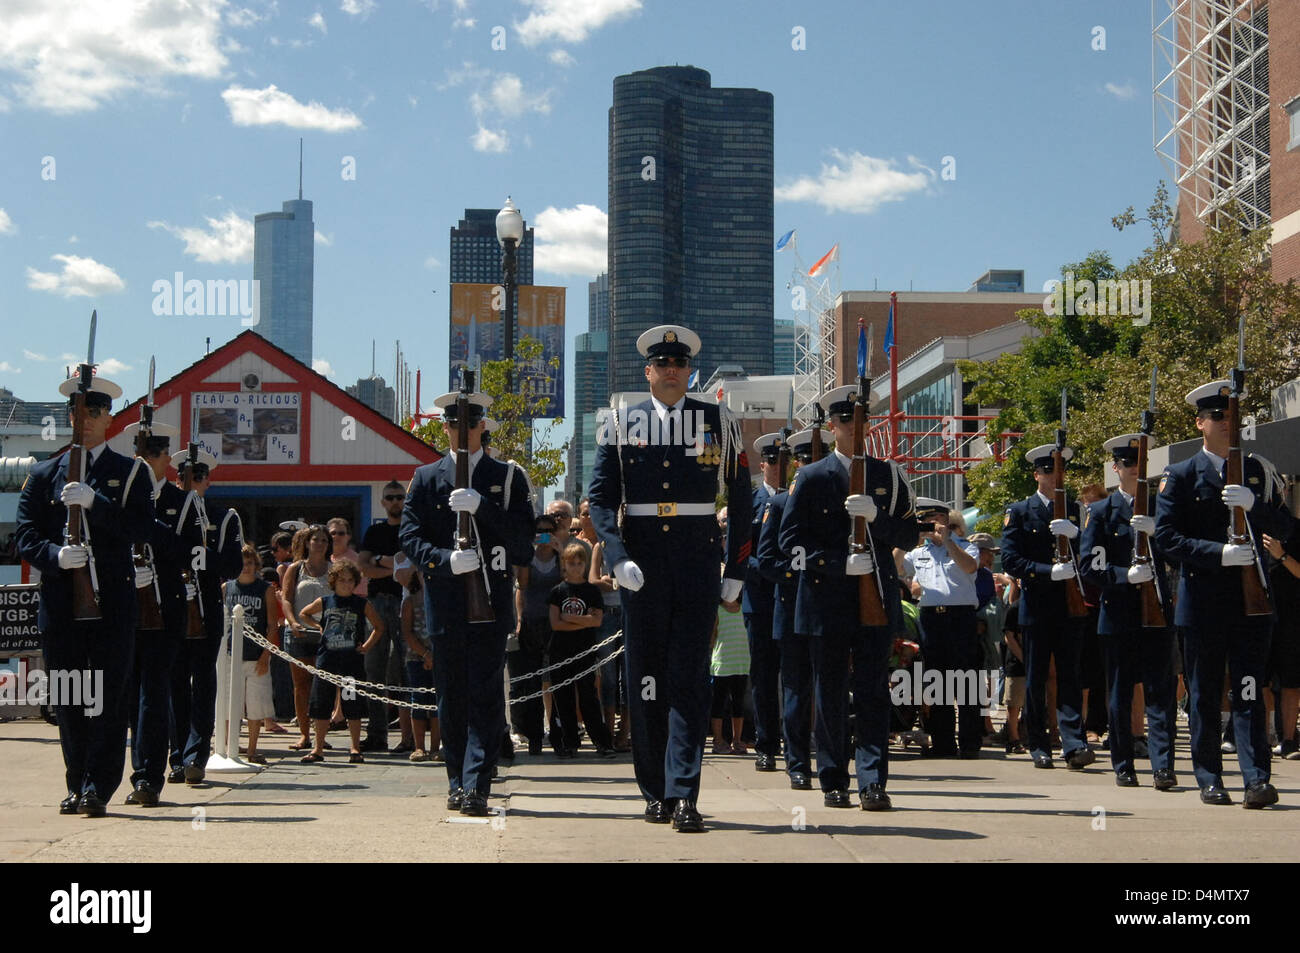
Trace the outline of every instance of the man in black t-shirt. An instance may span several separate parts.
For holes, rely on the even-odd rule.
[[[401,587],[393,577],[395,556],[400,552],[399,531],[406,490],[398,480],[390,480],[383,489],[382,504],[388,519],[367,528],[362,539],[358,560],[361,571],[368,581],[368,601],[384,622],[384,636],[364,657],[366,680],[392,685],[404,684],[400,619]],[[388,705],[371,699],[368,703],[368,722],[365,739],[360,747],[364,751],[387,751]],[[393,752],[400,753],[414,750],[409,710],[403,707],[399,712],[402,742]]]

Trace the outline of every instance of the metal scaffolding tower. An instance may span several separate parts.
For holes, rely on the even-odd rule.
[[[1267,0],[1152,0],[1152,78],[1154,102],[1153,137],[1155,151],[1170,165],[1181,193],[1191,198],[1194,215],[1213,228],[1218,215],[1235,203],[1237,224],[1254,229],[1270,222],[1269,81]]]
[[[840,288],[840,273],[838,256],[826,263],[816,276],[810,276],[797,246],[797,236],[792,236],[782,250],[789,250],[795,262],[787,287],[791,292],[795,315],[794,416],[800,427],[810,426],[815,417],[813,406],[818,396],[835,383],[835,360],[837,350],[835,304]]]

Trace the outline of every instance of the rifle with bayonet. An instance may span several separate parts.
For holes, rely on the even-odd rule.
[[[1153,571],[1153,578],[1139,585],[1142,626],[1150,628],[1166,628],[1167,622],[1156,564],[1151,554],[1149,541],[1146,533],[1136,533],[1133,564],[1149,564]],[[1154,431],[1157,380],[1158,368],[1153,366],[1151,377],[1149,403],[1148,409],[1142,413],[1137,460],[1137,490],[1134,497],[1133,510],[1135,516],[1149,516],[1149,483],[1147,475],[1149,441]]]
[[[99,588],[88,523],[80,505],[67,505],[67,521],[65,527],[65,536],[68,546],[83,546],[87,554],[86,565],[68,570],[71,574],[74,619],[80,621],[102,619],[102,614],[99,602]],[[78,368],[78,385],[72,396],[73,431],[67,470],[68,480],[84,484],[86,477],[85,429],[87,412],[86,395],[90,392],[95,364],[93,359],[97,319],[97,312],[92,310],[87,359]]]
[[[462,366],[459,391],[456,399],[457,429],[457,446],[455,472],[455,489],[468,489],[470,485],[469,458],[470,398],[474,385],[474,372]],[[466,600],[468,621],[472,623],[495,622],[495,613],[492,606],[485,575],[487,567],[484,563],[478,571],[465,573]],[[462,510],[458,514],[456,550],[478,549],[470,512]],[[479,555],[482,561],[483,554],[480,550]]]
[[[1064,483],[1064,451],[1066,444],[1066,431],[1068,415],[1067,392],[1063,387],[1061,397],[1061,411],[1060,426],[1056,432],[1056,441],[1052,452],[1054,487],[1053,502],[1053,518],[1061,520],[1068,519],[1066,489]],[[1065,581],[1068,616],[1074,618],[1087,616],[1087,609],[1076,565],[1075,575]],[[1053,563],[1074,564],[1074,556],[1069,539],[1064,536],[1056,536],[1057,551]]]
[[[790,454],[789,443],[790,437],[793,432],[793,418],[794,390],[792,385],[790,391],[786,425],[781,430],[780,443],[778,453],[778,479],[777,490],[783,490],[787,489],[788,472],[790,464]]]
[[[853,442],[849,479],[849,493],[856,495],[867,495],[865,441],[866,421],[870,398],[870,388],[867,365],[859,364],[858,390],[854,401],[852,438]],[[886,626],[888,622],[879,568],[873,565],[872,571],[859,576],[859,623],[868,626]],[[873,564],[877,557],[869,524],[864,517],[853,518],[853,532],[850,548],[852,555],[870,551]],[[865,334],[863,320],[859,318],[859,335]],[[867,345],[866,351],[868,362],[871,348]]]
[[[1237,507],[1230,507],[1231,519],[1228,532],[1228,543],[1236,545],[1251,545],[1254,558],[1251,565],[1241,567],[1244,610],[1247,617],[1269,616],[1272,612],[1264,571],[1260,558],[1260,548],[1256,545],[1244,509]],[[1244,462],[1241,444],[1241,427],[1240,398],[1245,395],[1245,312],[1239,318],[1238,364],[1230,374],[1231,387],[1228,399],[1227,415],[1230,444],[1226,463],[1225,485],[1244,485]]]
[[[137,590],[138,613],[138,628],[142,630],[159,630],[164,627],[161,609],[161,594],[156,575],[152,548],[149,543],[136,543],[133,548],[133,560],[136,570],[145,569],[154,574],[151,585]],[[139,428],[136,435],[135,447],[136,455],[146,462],[148,457],[148,440],[152,436],[154,405],[154,384],[155,362],[151,356],[148,391],[146,399],[142,404]]]
[[[183,573],[183,579],[186,585],[187,595],[187,616],[186,639],[201,639],[206,637],[204,622],[205,613],[198,574],[189,563]],[[198,499],[193,493],[193,471],[198,459],[198,448],[196,442],[190,442],[187,451],[186,464],[181,475],[181,488],[185,496],[185,506]],[[201,514],[196,504],[195,519],[200,531],[201,544],[206,548],[207,538]],[[183,534],[187,512],[184,507],[177,526],[177,534]],[[192,589],[194,593],[192,597],[187,594]]]

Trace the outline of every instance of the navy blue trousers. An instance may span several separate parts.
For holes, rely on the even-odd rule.
[[[149,783],[157,792],[162,790],[167,772],[170,731],[171,672],[183,638],[180,633],[165,628],[161,630],[137,630],[135,637],[134,668],[130,682],[128,700],[134,700],[130,742],[132,773],[130,779],[133,786],[142,781]]]
[[[1032,756],[1051,755],[1052,749],[1046,716],[1046,689],[1052,657],[1056,660],[1057,719],[1064,754],[1086,747],[1081,710],[1080,657],[1082,649],[1084,619],[1063,618],[1024,627],[1023,635],[1027,674],[1025,716],[1028,746]]]
[[[817,743],[817,769],[822,790],[847,790],[849,786],[848,702],[850,686],[852,690],[856,748],[853,753],[860,793],[874,783],[884,788],[888,779],[888,740],[891,702],[888,681],[888,660],[893,641],[893,626],[857,626],[849,632],[811,638],[817,709],[815,732]]]
[[[1135,685],[1143,685],[1149,757],[1153,771],[1173,768],[1173,746],[1176,729],[1175,712],[1175,682],[1172,663],[1173,631],[1169,629],[1142,628],[1138,630],[1101,635],[1106,665],[1111,763],[1116,771],[1134,771],[1133,737],[1131,727],[1131,712]]]
[[[171,749],[169,761],[173,770],[189,764],[205,768],[211,752],[211,742],[215,724],[216,686],[216,661],[221,642],[221,606],[216,607],[217,621],[215,627],[208,617],[204,619],[205,635],[202,639],[183,639],[171,670]],[[210,614],[215,610],[208,605],[205,610]]]
[[[769,615],[746,614],[745,619],[750,655],[750,682],[753,700],[755,731],[755,749],[757,753],[778,756],[781,750],[781,697],[778,684],[781,671],[781,657],[780,646],[772,637],[773,618]]]
[[[781,659],[782,717],[787,773],[798,772],[811,775],[812,712],[814,703],[813,640],[806,637],[789,634],[777,642]]]
[[[461,789],[489,795],[493,770],[498,762],[505,725],[505,692],[503,684],[508,627],[497,622],[470,624],[458,620],[451,625],[431,625],[431,645],[435,660],[434,679],[437,692],[439,721],[450,790]],[[426,619],[434,617],[426,601]]]
[[[927,726],[934,748],[944,752],[972,752],[981,749],[983,736],[983,716],[978,694],[983,674],[980,670],[983,654],[976,628],[975,606],[946,606],[942,607],[925,607],[920,610],[922,660],[924,669],[944,673],[942,701],[931,706]],[[952,680],[947,677],[948,672],[964,675],[961,680]],[[960,686],[955,694],[947,692],[949,685]],[[964,697],[953,697],[959,693]]]
[[[1185,627],[1184,631],[1185,675],[1190,693],[1189,716],[1193,767],[1199,787],[1221,782],[1222,761],[1219,715],[1225,668],[1228,673],[1232,723],[1244,785],[1268,782],[1271,776],[1271,751],[1268,745],[1266,712],[1263,696],[1266,666],[1270,651],[1270,618],[1220,618],[1204,626]]]

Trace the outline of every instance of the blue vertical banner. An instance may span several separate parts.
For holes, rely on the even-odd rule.
[[[859,379],[867,376],[867,369],[868,347],[865,325],[860,318],[858,330],[859,330],[857,348],[857,366]]]
[[[883,347],[884,355],[888,358],[890,349],[894,346],[894,305],[891,299],[887,325],[883,341]]]

